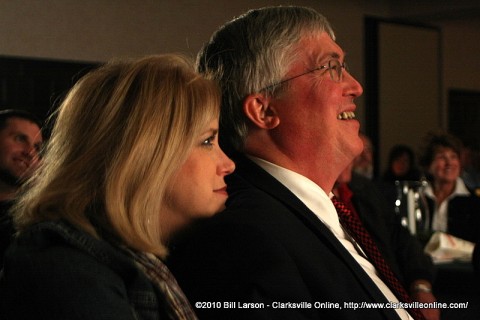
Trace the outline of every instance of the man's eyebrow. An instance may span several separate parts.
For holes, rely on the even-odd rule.
[[[330,55],[332,58],[340,59],[342,55],[343,56],[344,60],[347,55],[347,52],[343,51],[339,54],[338,52],[331,52]]]
[[[339,59],[340,57],[340,56],[337,52],[333,52],[329,55],[333,58]]]
[[[318,62],[322,62],[326,60],[324,59],[340,59],[342,55],[335,51],[330,51],[332,52],[328,52],[320,57],[319,58]],[[342,52],[342,53],[344,57],[346,56],[346,52]]]

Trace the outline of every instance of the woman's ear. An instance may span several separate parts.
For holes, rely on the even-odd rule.
[[[253,94],[246,97],[243,104],[243,109],[245,114],[253,123],[256,126],[263,129],[272,129],[278,126],[280,122],[280,119],[274,107],[271,103],[271,98],[266,97],[261,94]]]

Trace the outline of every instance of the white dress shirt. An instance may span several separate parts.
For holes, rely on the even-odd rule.
[[[398,299],[384,282],[379,277],[376,269],[365,257],[364,253],[357,251],[354,241],[349,235],[344,232],[339,221],[337,212],[331,200],[333,194],[327,195],[324,190],[311,180],[297,173],[274,164],[262,159],[251,156],[248,157],[266,171],[286,187],[306,205],[331,231],[340,242],[365,271],[385,296],[389,302],[399,302]],[[408,319],[413,320],[405,309],[395,309],[401,319]]]

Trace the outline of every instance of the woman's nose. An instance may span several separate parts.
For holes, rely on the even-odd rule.
[[[235,168],[235,163],[220,149],[221,164],[220,169],[221,167],[221,174],[226,175],[228,175],[234,172]]]

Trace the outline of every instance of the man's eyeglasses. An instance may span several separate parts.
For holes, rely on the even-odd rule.
[[[329,71],[329,74],[332,80],[336,82],[341,82],[343,79],[343,69],[348,71],[347,66],[345,62],[341,63],[336,59],[332,59],[325,65],[320,66],[295,76],[286,79],[276,83],[263,88],[259,91],[264,91],[271,88],[275,87],[289,81],[302,76],[316,71],[325,69]]]

